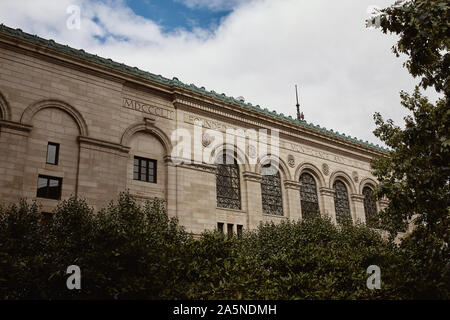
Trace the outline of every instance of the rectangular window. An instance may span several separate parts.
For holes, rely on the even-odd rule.
[[[241,225],[237,225],[237,235],[238,237],[242,237],[243,230],[243,226]]]
[[[233,234],[233,224],[227,224],[227,233],[228,237],[231,237]]]
[[[48,176],[40,175],[39,174],[38,179],[37,193],[36,197],[43,198],[59,200],[61,199],[62,179],[62,178]]]
[[[217,228],[219,232],[223,234],[224,232],[224,223],[219,223],[221,222],[217,223]]]
[[[48,142],[47,149],[46,163],[49,164],[57,165],[58,164],[59,152],[59,144],[51,142]]]
[[[134,157],[133,175],[133,179],[136,180],[148,182],[152,183],[156,183],[156,174],[157,164],[156,160],[143,158],[141,157]]]

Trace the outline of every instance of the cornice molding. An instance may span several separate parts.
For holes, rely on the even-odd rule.
[[[56,43],[52,40],[47,40],[34,35],[25,33],[18,29],[13,29],[0,24],[0,41],[7,44],[70,63],[86,69],[92,69],[121,80],[131,82],[168,93],[176,96],[180,94],[187,97],[217,105],[222,109],[232,110],[233,113],[244,113],[263,120],[270,125],[274,124],[283,128],[282,130],[290,134],[297,132],[302,132],[321,140],[333,142],[351,153],[353,149],[368,154],[372,157],[386,154],[387,150],[348,136],[308,123],[294,119],[262,108],[258,105],[254,106],[223,94],[219,94],[214,91],[207,91],[192,84],[188,85],[183,83],[176,78],[170,79],[119,63],[89,53]]]
[[[324,196],[330,196],[334,197],[335,191],[332,189],[324,187],[320,187],[319,190],[320,194]]]
[[[261,174],[249,171],[245,171],[242,173],[244,181],[250,181],[254,182],[261,183],[262,179],[262,178]]]
[[[351,194],[350,197],[352,201],[359,202],[364,202],[364,196],[359,194]]]
[[[25,124],[18,122],[6,120],[1,120],[0,118],[0,128],[7,128],[12,130],[21,132],[23,136],[23,134],[28,135],[28,133],[32,130],[33,126]]]
[[[128,154],[130,150],[130,148],[119,144],[99,139],[83,136],[79,136],[78,139],[80,143],[80,146],[86,145],[90,145],[94,146],[113,150]]]
[[[300,182],[292,180],[286,180],[282,183],[284,183],[284,187],[287,189],[300,190],[300,186],[301,186]]]

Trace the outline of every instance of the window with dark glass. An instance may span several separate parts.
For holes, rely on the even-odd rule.
[[[134,157],[133,178],[135,180],[143,181],[152,183],[156,183],[156,172],[157,164],[156,160],[139,157]]]
[[[241,225],[237,225],[237,235],[238,237],[242,237],[243,231],[243,226]]]
[[[233,235],[233,224],[227,224],[227,233],[228,237],[234,236]]]
[[[239,169],[237,162],[235,158],[229,154],[223,153],[217,160],[216,181],[217,207],[224,208],[239,210],[241,209],[240,178],[239,175]]]
[[[36,197],[42,198],[46,198],[51,199],[60,200],[61,197],[62,179],[63,178],[40,175],[38,177],[38,182],[37,193]]]
[[[347,189],[345,185],[342,181],[338,180],[333,183],[334,195],[334,199],[336,215],[336,219],[337,223],[341,223],[346,219],[351,219],[350,208],[348,194]]]
[[[51,142],[48,142],[47,149],[46,163],[49,164],[57,165],[58,164],[59,152],[59,144]]]
[[[264,214],[277,215],[283,216],[283,208],[282,193],[280,173],[270,164],[263,165],[261,172],[262,176],[261,185],[262,205]]]
[[[319,205],[318,201],[317,188],[315,180],[311,174],[307,173],[303,173],[300,178],[300,194],[301,206],[302,218],[308,218],[320,215],[319,214]]]
[[[377,212],[376,201],[373,195],[373,191],[369,186],[368,188],[367,186],[363,188],[364,202],[364,208],[366,221],[366,225],[370,227],[378,227],[378,217]]]
[[[224,232],[224,223],[219,223],[221,222],[217,223],[217,228],[219,232],[223,234]]]

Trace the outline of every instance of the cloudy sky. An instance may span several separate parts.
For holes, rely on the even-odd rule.
[[[403,59],[395,57],[390,50],[397,37],[383,34],[379,31],[364,28],[369,6],[385,7],[395,2],[386,0],[147,0],[140,1],[134,0],[15,0],[0,2],[0,23],[96,54],[170,78],[175,77],[186,83],[191,83],[235,97],[243,96],[247,101],[287,115],[295,116],[295,84],[299,84],[301,105],[307,121],[375,143],[381,144],[373,134],[373,112],[378,111],[400,124],[405,113],[399,103],[399,90],[412,91],[416,82],[402,66]],[[73,23],[73,5],[79,7],[81,20],[79,28]]]

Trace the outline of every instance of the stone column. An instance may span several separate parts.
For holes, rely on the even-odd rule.
[[[359,194],[351,194],[350,197],[352,205],[352,219],[354,223],[361,222],[361,223],[365,223],[366,221],[365,217],[364,204],[364,196]]]
[[[243,173],[243,177],[246,184],[248,206],[247,207],[248,214],[247,223],[247,228],[251,230],[255,229],[259,225],[262,220],[262,208],[261,185],[261,175],[253,172],[245,171]]]
[[[289,180],[284,180],[284,187],[286,191],[287,199],[286,203],[288,204],[287,213],[288,211],[288,218],[292,220],[301,220],[302,218],[301,212],[300,191],[300,182]]]
[[[323,187],[322,186],[319,190],[321,198],[322,198],[323,202],[323,207],[321,211],[322,216],[326,216],[330,217],[333,222],[336,223],[336,216],[334,202],[334,190],[329,188]]]

